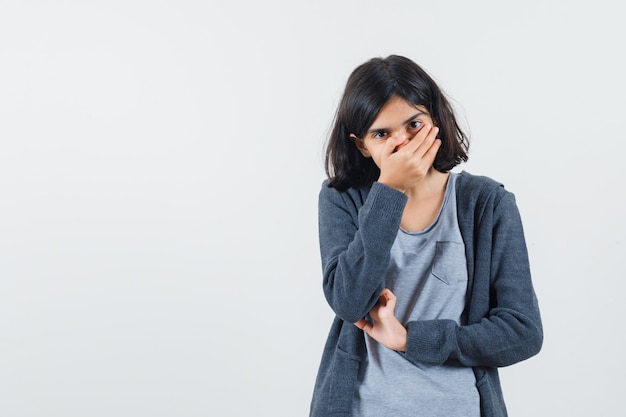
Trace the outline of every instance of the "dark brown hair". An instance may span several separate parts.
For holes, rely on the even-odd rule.
[[[467,161],[469,141],[467,136],[458,125],[452,108],[444,94],[431,77],[419,66],[408,58],[392,54],[386,58],[374,58],[357,67],[349,77],[344,93],[337,110],[326,149],[325,168],[329,181],[328,187],[333,187],[342,192],[352,187],[368,187],[379,178],[380,172],[373,160],[362,155],[350,138],[350,133],[362,138],[382,108],[394,96],[398,96],[410,103],[423,106],[427,109],[435,124],[440,129],[438,137],[443,141],[432,166],[440,172],[447,172],[462,162]]]

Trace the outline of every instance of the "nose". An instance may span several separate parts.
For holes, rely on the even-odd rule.
[[[409,135],[409,133],[403,130],[404,131],[397,132],[394,136],[395,139],[398,146],[403,146],[408,143],[411,138]]]
[[[405,146],[405,145],[409,143],[410,137],[408,133],[409,132],[403,131],[402,132],[398,132],[395,136],[396,141],[397,145],[396,150],[398,150]]]

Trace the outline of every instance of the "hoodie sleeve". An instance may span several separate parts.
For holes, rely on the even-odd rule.
[[[502,190],[481,216],[474,230],[476,234],[473,238],[475,257],[472,294],[469,302],[486,306],[484,316],[468,325],[459,325],[452,320],[411,321],[408,325],[408,341],[405,356],[409,361],[441,364],[450,359],[455,359],[467,366],[481,366],[496,367],[507,366],[528,358],[539,352],[543,341],[543,333],[538,304],[531,280],[530,268],[521,219],[513,194]]]
[[[332,188],[328,188],[325,181],[319,195],[319,239],[323,273],[323,287],[325,296],[330,306],[338,317],[348,322],[353,323],[364,317],[376,303],[379,295],[384,288],[384,278],[390,259],[390,250],[396,237],[407,197],[403,193],[379,183],[374,183],[363,202],[359,201],[360,194],[354,190],[341,193]]]

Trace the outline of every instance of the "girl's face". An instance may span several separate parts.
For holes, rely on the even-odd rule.
[[[360,151],[364,156],[373,158],[375,164],[380,168],[381,154],[385,142],[391,138],[398,141],[399,145],[395,149],[395,151],[402,148],[411,141],[422,125],[427,124],[433,125],[433,120],[425,107],[419,105],[415,106],[403,99],[397,96],[393,96],[382,108],[367,132],[362,138],[358,138],[352,133],[350,137]]]

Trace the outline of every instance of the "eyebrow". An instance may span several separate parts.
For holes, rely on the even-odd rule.
[[[403,125],[407,124],[415,119],[420,116],[425,114],[425,113],[421,111],[410,117],[402,123]],[[374,128],[376,129],[372,129],[368,130],[367,134],[385,132],[390,129],[386,128]]]

